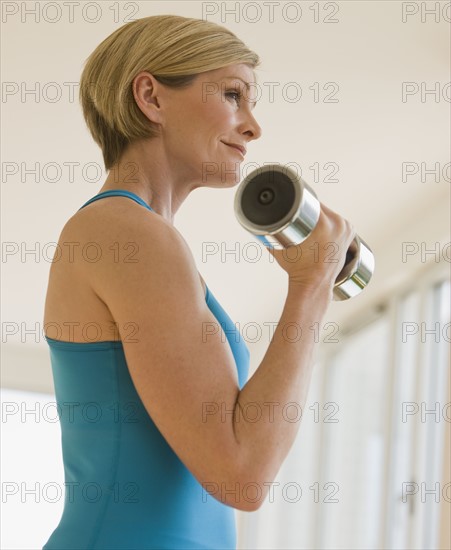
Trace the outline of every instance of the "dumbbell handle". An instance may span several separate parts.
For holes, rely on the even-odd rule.
[[[235,196],[235,214],[241,225],[250,232],[267,247],[286,247],[299,244],[309,236],[315,227],[321,212],[320,203],[313,189],[289,167],[281,167],[277,165],[267,165],[250,173],[240,185]],[[251,222],[244,214],[241,203],[243,192],[248,184],[258,175],[272,171],[276,173],[281,171],[290,178],[295,187],[295,196],[292,209],[284,218],[271,225],[267,224],[263,226]],[[334,282],[333,297],[335,301],[345,300],[355,296],[361,292],[369,282],[374,271],[374,257],[370,248],[357,234],[347,251],[345,264]],[[259,199],[262,204],[269,200],[269,195],[273,191],[269,188],[260,192]]]

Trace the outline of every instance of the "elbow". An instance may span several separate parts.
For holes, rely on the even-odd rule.
[[[245,512],[255,512],[259,509],[260,509],[264,501],[264,499],[248,502],[241,506],[236,508],[237,510]]]
[[[261,508],[265,500],[272,482],[262,482],[254,478],[243,479],[239,484],[240,490],[240,496],[238,510],[246,512],[255,512]]]
[[[271,481],[262,481],[262,479],[254,469],[253,471],[241,472],[237,473],[227,486],[228,490],[224,492],[222,501],[226,504],[240,511],[249,512],[254,512],[261,508],[266,498],[268,492],[272,483]]]
[[[203,483],[204,489],[213,497],[219,501],[237,510],[247,512],[254,512],[261,508],[272,485],[271,471],[267,466],[258,468],[258,464],[253,464],[251,468],[248,461],[238,460],[240,454],[236,449],[232,456],[230,454],[228,460],[223,459],[220,463],[220,469],[216,469],[212,477],[214,481],[206,482]],[[219,460],[215,465],[219,467]]]
[[[228,494],[219,499],[222,503],[235,509],[239,511],[246,512],[254,512],[258,510],[263,504],[264,498],[259,499],[254,497],[248,498],[250,497],[245,495],[239,494],[238,496],[232,495],[230,489]]]
[[[227,481],[202,481],[201,483],[204,490],[212,497],[224,504],[237,510],[247,512],[253,512],[258,510],[262,505],[268,492],[271,483],[267,482],[262,483],[248,478],[247,479],[236,476],[229,476]]]

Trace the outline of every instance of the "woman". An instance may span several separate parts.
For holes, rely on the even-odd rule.
[[[46,337],[50,350],[56,397],[60,407],[66,494],[63,517],[43,548],[106,548],[149,549],[234,548],[236,544],[234,509],[249,511],[258,510],[294,440],[299,424],[287,421],[283,405],[294,401],[304,407],[311,373],[314,340],[310,325],[321,320],[332,297],[333,284],[355,233],[349,223],[323,205],[320,220],[307,245],[300,245],[303,262],[289,262],[281,251],[270,252],[289,276],[289,288],[283,314],[262,363],[248,382],[249,352],[242,338],[236,337],[234,324],[199,275],[191,251],[173,223],[175,213],[191,191],[201,186],[227,188],[239,183],[239,166],[248,145],[262,134],[253,113],[255,72],[260,60],[232,32],[211,22],[169,15],[148,17],[123,25],[99,45],[86,62],[80,84],[80,97],[87,126],[101,149],[108,175],[102,189],[70,218],[61,232],[59,244],[66,253],[51,267],[45,310]],[[296,322],[304,328],[301,340],[285,339],[284,324]],[[340,245],[338,263],[323,262],[330,240]],[[315,258],[309,248],[315,237],[321,254]],[[260,410],[258,422],[252,407]]]

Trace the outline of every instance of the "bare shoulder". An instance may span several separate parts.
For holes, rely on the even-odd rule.
[[[75,257],[79,257],[78,265],[91,272],[97,267],[108,264],[110,268],[115,264],[136,264],[139,260],[139,252],[144,246],[158,248],[177,245],[184,250],[185,260],[194,262],[190,248],[181,233],[163,217],[155,212],[149,210],[125,197],[112,197],[96,201],[77,211],[66,223],[61,232],[60,239],[65,246],[71,245]]]
[[[86,206],[69,219],[62,231],[60,241],[71,243],[74,250],[74,261],[70,269],[85,286],[90,288],[100,301],[104,303],[115,319],[114,308],[116,300],[129,300],[132,294],[161,295],[168,289],[171,282],[175,282],[175,273],[179,275],[178,281],[184,280],[184,291],[205,303],[205,294],[192,252],[183,236],[175,227],[160,215],[125,197],[113,197],[100,200]],[[113,286],[115,291],[111,293]]]
[[[112,313],[111,297],[107,298],[105,288],[116,280],[121,281],[120,296],[127,301],[133,289],[132,281],[137,280],[141,277],[146,291],[161,283],[155,275],[155,266],[159,264],[163,249],[173,250],[175,241],[182,252],[177,253],[177,260],[189,265],[194,274],[195,263],[187,244],[176,229],[163,218],[127,198],[116,197],[96,201],[78,211],[65,223],[58,238],[58,247],[50,267],[44,312],[44,323],[47,327],[59,327],[55,334],[52,328],[47,336],[68,341],[84,342],[86,337],[81,328],[94,325],[98,328],[98,340],[118,340],[117,322]],[[67,318],[77,321],[73,332],[67,327]],[[145,265],[143,254],[152,260]],[[162,288],[156,288],[156,293],[161,292]]]
[[[141,229],[145,230],[151,227],[156,230],[166,231],[176,233],[181,237],[177,229],[172,225],[162,216],[125,197],[107,197],[92,203],[77,211],[66,223],[62,231],[74,231],[81,234],[94,232],[99,235],[106,233],[110,236],[128,228],[131,230]]]

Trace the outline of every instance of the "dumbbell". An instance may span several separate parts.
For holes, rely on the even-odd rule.
[[[234,202],[235,215],[241,225],[267,247],[284,248],[299,244],[309,236],[317,224],[320,214],[320,204],[314,191],[291,167],[274,164],[270,164],[254,170],[246,176],[237,189]],[[368,284],[374,271],[374,257],[370,248],[357,234],[347,250],[345,263],[334,284],[333,297],[335,301],[346,300],[359,294]]]

